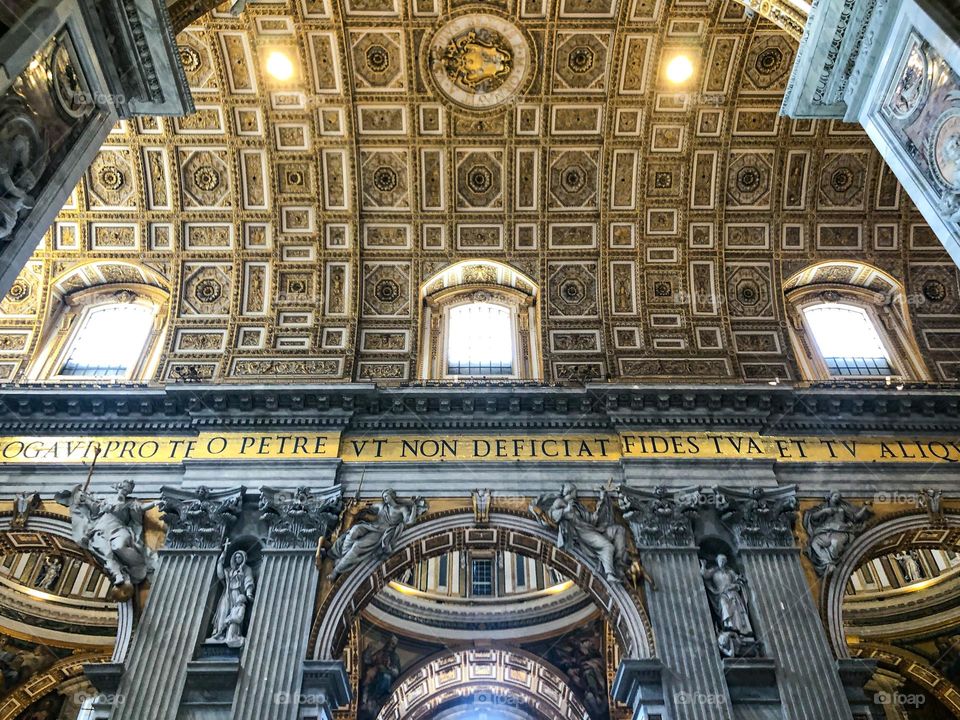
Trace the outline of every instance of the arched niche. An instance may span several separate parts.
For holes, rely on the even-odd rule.
[[[649,658],[654,656],[654,642],[651,626],[636,591],[624,584],[611,583],[580,557],[556,547],[556,535],[529,518],[508,512],[491,512],[488,525],[475,526],[473,513],[453,511],[434,515],[408,529],[400,538],[394,553],[387,559],[371,558],[337,581],[323,600],[315,616],[310,642],[310,657],[319,660],[334,660],[341,657],[352,622],[380,590],[418,562],[455,550],[465,550],[496,547],[537,559],[555,568],[581,588],[604,614],[620,645],[623,658]]]
[[[421,379],[443,380],[449,377],[446,371],[446,355],[451,310],[461,305],[480,302],[501,306],[509,311],[513,341],[514,371],[509,377],[522,380],[538,380],[543,377],[540,332],[540,290],[538,284],[526,274],[507,264],[489,259],[473,259],[456,262],[437,272],[422,283],[420,290],[420,320],[418,373]]]
[[[433,655],[416,664],[399,678],[391,695],[380,711],[377,720],[422,720],[457,717],[459,708],[469,712],[465,705],[473,704],[476,710],[486,710],[494,717],[506,716],[520,720],[581,720],[588,716],[586,709],[566,682],[563,673],[548,662],[529,652],[512,648],[464,648]]]

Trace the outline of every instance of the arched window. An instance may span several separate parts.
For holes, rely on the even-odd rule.
[[[514,342],[515,334],[509,307],[489,302],[473,301],[450,307],[449,313],[446,355],[447,359],[446,373],[451,376],[494,375],[510,376],[514,373],[516,348]]]
[[[827,302],[806,307],[803,312],[816,344],[829,373],[833,376],[887,376],[896,374],[890,363],[888,354],[871,319],[864,308],[847,304]]]
[[[426,379],[473,379],[484,378],[517,379],[540,379],[537,298],[537,288],[531,280],[509,266],[486,260],[462,261],[448,268],[425,282],[421,292],[423,300],[422,313],[420,377]]]
[[[128,377],[140,356],[153,326],[153,314],[148,306],[126,302],[106,304],[92,308],[84,314],[77,331],[65,354],[63,363],[57,374],[61,376],[74,376],[108,378]]]
[[[151,378],[158,362],[166,312],[167,297],[164,291],[149,285],[113,284],[79,290],[63,297],[59,310],[51,319],[42,348],[28,372],[30,379],[62,382],[147,380]]]
[[[833,261],[812,266],[789,278],[785,283],[790,335],[804,379],[813,381],[837,379],[885,379],[891,377],[912,381],[928,380],[928,372],[917,348],[907,310],[906,296],[900,283],[882,271],[866,264],[846,261]]]

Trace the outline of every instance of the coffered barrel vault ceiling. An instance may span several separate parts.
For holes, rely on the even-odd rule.
[[[795,121],[777,116],[797,43],[768,22],[749,18],[734,0],[490,0],[478,5],[446,0],[251,0],[239,16],[214,11],[177,37],[198,110],[186,119],[141,119],[118,126],[10,294],[1,302],[0,371],[15,380],[41,339],[42,320],[66,290],[108,281],[131,280],[163,285],[172,293],[166,349],[156,380],[175,381],[185,372],[207,380],[405,380],[416,376],[420,284],[456,260],[493,257],[540,283],[544,369],[547,378],[679,378],[709,382],[796,378],[782,293],[784,280],[820,259],[865,259],[906,282],[918,341],[936,379],[955,379],[959,367],[958,282],[955,268],[859,128],[836,122]],[[662,67],[677,51],[691,55],[696,72],[687,86],[670,86]],[[294,61],[293,79],[281,83],[266,72],[266,58],[279,48]]]

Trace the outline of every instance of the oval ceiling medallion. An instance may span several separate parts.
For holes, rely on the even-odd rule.
[[[439,29],[431,42],[428,63],[429,70],[439,90],[454,103],[470,109],[481,110],[498,106],[512,99],[521,89],[530,71],[531,57],[528,41],[518,27],[498,16],[484,13],[474,13],[455,18]]]

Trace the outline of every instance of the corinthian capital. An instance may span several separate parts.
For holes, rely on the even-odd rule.
[[[749,490],[744,490],[718,486],[714,488],[716,505],[722,521],[729,528],[739,547],[792,547],[795,543],[793,532],[797,509],[796,486],[768,489],[756,487]]]
[[[261,498],[259,504],[260,518],[267,527],[267,541],[272,547],[302,549],[315,547],[321,539],[328,539],[339,522],[343,506],[341,489],[337,487],[315,492],[301,486],[294,491],[261,488]]]
[[[203,485],[194,490],[165,487],[161,489],[161,517],[167,528],[166,547],[199,549],[218,548],[232,525],[238,520],[242,512],[242,505],[245,489],[241,487],[214,491]]]

